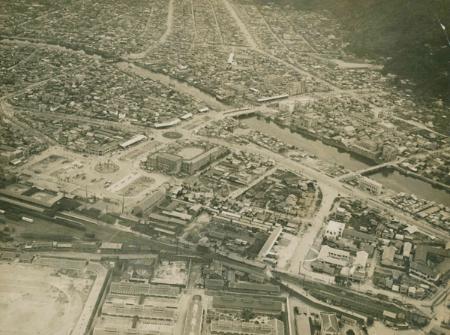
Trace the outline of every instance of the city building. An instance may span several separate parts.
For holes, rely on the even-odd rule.
[[[313,334],[311,324],[310,318],[308,316],[302,315],[296,315],[295,318],[296,335],[311,335]]]
[[[330,240],[336,240],[342,237],[345,227],[345,223],[338,222],[333,220],[330,220],[327,224],[325,231],[324,236],[325,237]]]
[[[380,123],[380,128],[381,128],[383,132],[383,136],[387,136],[388,137],[392,136],[395,132],[396,130],[396,126],[390,122],[386,121],[384,121]]]
[[[150,329],[149,330],[141,329],[135,329],[131,328],[123,329],[119,327],[101,327],[103,326],[98,327],[96,326],[93,331],[93,335],[155,335],[155,331]],[[171,333],[158,332],[157,334],[160,335],[170,335]]]
[[[210,326],[210,330],[211,334],[216,335],[284,335],[284,325],[280,320],[276,319],[272,319],[265,323],[261,323],[247,322],[235,320],[212,320]]]
[[[381,257],[381,264],[385,266],[393,266],[394,264],[394,260],[397,249],[396,250],[395,246],[385,246]]]
[[[372,140],[368,139],[364,139],[359,141],[355,141],[350,147],[351,150],[357,154],[370,159],[372,160],[376,160],[379,154],[378,144]]]
[[[447,280],[450,276],[450,249],[424,245],[418,245],[415,251],[415,254],[413,260],[410,265],[409,271],[410,275],[416,276],[424,280],[434,284],[441,280]],[[439,261],[436,265],[427,261],[431,258]]]
[[[157,321],[166,322],[172,322],[176,321],[177,317],[176,311],[172,308],[150,306],[140,305],[134,305],[116,304],[104,304],[102,310],[102,314],[107,315],[125,317],[132,318],[136,316],[142,319],[149,319]]]
[[[270,251],[280,236],[282,232],[282,227],[280,226],[281,227],[276,227],[269,236],[268,238],[259,252],[258,257],[258,259],[262,259],[267,256]]]
[[[276,295],[280,293],[280,287],[276,285],[256,283],[244,281],[235,281],[230,283],[229,284],[229,289],[233,291],[248,293],[271,294],[272,294]]]
[[[116,294],[138,296],[149,296],[169,298],[177,298],[181,290],[177,287],[168,285],[156,285],[143,283],[121,282],[112,282],[110,286],[110,293]]]
[[[184,159],[181,166],[181,171],[191,175],[203,168],[228,152],[227,148],[216,146],[208,150],[201,154],[191,159]]]
[[[318,124],[319,118],[318,114],[312,113],[308,113],[303,115],[296,121],[296,126],[306,129],[310,130],[316,128]]]
[[[153,124],[156,129],[162,129],[172,127],[180,123],[181,121],[181,120],[177,118],[170,121],[162,122]]]
[[[314,271],[323,272],[328,273],[333,275],[337,268],[339,270],[349,265],[350,259],[350,254],[348,251],[332,248],[326,245],[322,245],[321,249],[317,258],[313,261],[311,265]]]
[[[380,195],[383,187],[382,184],[376,181],[364,176],[360,176],[358,179],[358,185],[360,189],[367,191],[375,195]]]
[[[192,299],[187,313],[185,322],[183,330],[183,335],[200,335],[202,330],[203,316],[203,309],[202,300],[200,295],[195,295]]]
[[[229,294],[225,295],[213,296],[213,301],[212,305],[214,309],[226,311],[240,311],[244,309],[249,309],[254,311],[255,313],[267,315],[279,315],[283,310],[283,302],[276,300],[271,297],[269,298],[253,295],[242,295],[230,292]]]
[[[403,245],[403,256],[404,258],[409,260],[411,256],[412,248],[413,246],[411,242],[405,242]]]
[[[100,246],[100,250],[103,252],[118,252],[122,250],[123,245],[122,243],[106,242],[102,242]]]
[[[278,107],[281,112],[287,112],[291,113],[294,112],[295,108],[295,102],[289,101],[280,101]]]
[[[350,266],[346,266],[341,269],[340,274],[341,277],[354,281],[361,282],[366,278],[366,269],[368,257],[368,253],[364,251],[357,251],[355,259],[354,257],[353,262]]]
[[[132,213],[136,215],[141,215],[150,209],[157,205],[163,200],[165,199],[167,191],[166,187],[163,184],[162,186],[152,191],[141,200],[137,203],[137,205],[133,208]]]
[[[145,135],[139,134],[124,142],[118,145],[123,149],[126,149],[147,139],[147,138]]]
[[[175,174],[179,172],[180,172],[181,168],[182,161],[182,157],[177,155],[165,152],[161,152],[156,155],[156,160],[155,165],[158,170],[164,172],[168,174]]]
[[[339,333],[339,326],[337,318],[335,314],[333,313],[320,313],[321,333],[321,335],[338,335]]]
[[[228,153],[228,149],[220,146],[214,146],[191,158],[183,158],[175,153],[163,152],[159,152],[149,157],[147,161],[148,166],[168,174],[176,174],[180,172],[190,175],[192,175],[221,157]]]
[[[383,145],[381,154],[381,158],[386,162],[394,160],[397,158],[399,152],[397,147],[392,144],[387,143]]]
[[[428,334],[431,335],[450,335],[450,329],[445,328],[441,326],[434,326],[429,332]]]

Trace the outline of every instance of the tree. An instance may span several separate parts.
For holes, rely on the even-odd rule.
[[[241,317],[247,322],[251,319],[255,317],[255,313],[250,309],[248,308],[244,308],[242,312]]]
[[[191,242],[196,243],[200,240],[201,236],[200,238],[199,231],[196,229],[187,234],[186,239],[187,240]]]
[[[133,214],[138,217],[141,218],[142,218],[144,213],[143,214],[143,209],[140,207],[138,206],[133,209]]]

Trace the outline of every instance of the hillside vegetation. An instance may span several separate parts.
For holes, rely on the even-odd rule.
[[[450,47],[445,32],[442,28],[441,23],[445,26],[450,35],[450,0],[290,0],[292,4],[304,9],[320,10],[325,9],[333,13],[347,31],[346,36],[349,43],[349,50],[359,55],[377,58],[383,57],[386,71],[398,75],[402,78],[411,79],[416,86],[416,93],[422,94],[427,97],[440,98],[450,104]]]

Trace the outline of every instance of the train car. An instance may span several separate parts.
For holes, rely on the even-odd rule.
[[[22,217],[21,219],[26,222],[31,223],[32,223],[35,221],[31,218],[27,218],[29,217],[22,216]]]

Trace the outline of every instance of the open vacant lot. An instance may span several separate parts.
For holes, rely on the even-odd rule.
[[[0,334],[15,334],[26,335],[30,334],[67,335],[74,326],[82,310],[85,298],[89,291],[92,281],[87,279],[73,278],[55,274],[55,269],[30,265],[8,264],[2,263],[0,267]]]

